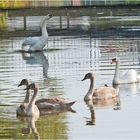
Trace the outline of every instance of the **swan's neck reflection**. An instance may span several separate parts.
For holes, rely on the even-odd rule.
[[[88,120],[86,124],[89,125],[95,125],[96,121],[96,117],[94,116],[96,116],[95,112],[95,108],[106,108],[111,107],[115,110],[120,110],[121,108],[120,100],[120,96],[117,97],[112,99],[104,100],[93,100],[85,101],[85,102],[88,107],[90,111],[91,117],[89,122]]]
[[[34,65],[38,64],[42,65],[43,69],[43,76],[46,77],[47,77],[47,74],[49,66],[48,60],[46,56],[45,56],[43,52],[37,52],[31,53],[27,52],[23,52],[22,54],[22,58],[26,61],[27,64]]]
[[[88,100],[90,101],[85,101],[85,102],[89,108],[91,115],[91,119],[89,121],[88,120],[86,124],[89,125],[95,125],[96,119],[95,114],[95,110],[94,105],[92,100]]]

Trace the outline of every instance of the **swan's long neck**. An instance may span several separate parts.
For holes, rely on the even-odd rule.
[[[36,97],[37,97],[38,89],[36,89],[38,88],[34,89],[34,93],[32,98],[29,104],[29,107],[31,107],[35,105]]]
[[[24,101],[24,103],[29,103],[30,90],[27,90],[26,95]],[[29,84],[26,85],[26,86],[27,87]]]
[[[44,20],[41,27],[42,37],[47,38],[48,37],[48,33],[46,27],[47,23],[47,19],[44,19]]]
[[[24,103],[29,103],[30,90],[27,90],[25,98]]]
[[[91,100],[94,92],[94,79],[93,76],[90,80],[90,86],[88,91],[84,98],[85,101]]]
[[[120,81],[119,80],[120,67],[120,61],[117,61],[116,65],[115,72],[113,80],[113,84],[119,84]]]

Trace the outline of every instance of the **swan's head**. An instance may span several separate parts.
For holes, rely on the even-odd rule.
[[[82,80],[83,81],[87,79],[93,79],[95,76],[95,74],[91,72],[89,72],[89,74],[88,72]]]
[[[121,60],[117,57],[116,57],[112,59],[111,64],[115,64]]]
[[[38,89],[38,85],[35,83],[31,83],[33,84],[28,85],[26,89],[24,90],[30,90],[28,89],[34,90]]]
[[[52,18],[52,16],[53,15],[49,14],[45,17],[46,20],[50,20],[48,19]]]
[[[42,27],[47,24],[47,22],[52,16],[53,15],[49,14],[46,16],[45,17],[42,22],[41,24],[41,28]]]
[[[29,83],[27,79],[22,79],[24,80],[21,80],[20,84],[17,86],[19,87],[23,85],[28,86]]]

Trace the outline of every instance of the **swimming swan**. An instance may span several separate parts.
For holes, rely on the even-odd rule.
[[[27,93],[23,102],[17,109],[16,111],[17,115],[18,116],[23,115],[21,116],[25,115],[23,109],[27,108],[27,107],[29,103],[29,98],[30,94],[28,93],[31,91],[27,90]],[[30,84],[29,83],[27,79],[23,79],[18,86],[19,87],[23,85],[27,86],[26,87]]]
[[[44,111],[47,110],[51,110],[55,109],[66,110],[64,109],[71,111],[72,111],[71,106],[76,102],[74,101],[70,102],[63,98],[52,96],[50,97],[48,97],[37,100],[35,103],[39,110],[44,109]],[[29,92],[30,89],[28,89],[26,95],[27,97],[27,94],[30,94],[30,90]],[[37,89],[37,93],[38,91],[38,87],[36,87]],[[28,80],[25,82],[29,83]],[[29,96],[28,97],[29,99]]]
[[[37,95],[38,91],[37,93],[38,89],[37,88],[39,87],[35,86],[37,85],[33,83],[29,85],[28,85],[26,89],[24,90],[30,90],[28,89],[34,90],[34,94],[33,94],[32,98],[27,105],[28,106],[26,106],[22,108],[20,109],[22,109],[22,113],[19,115],[24,116],[39,116],[40,114],[38,107],[35,105],[35,103]]]
[[[84,98],[85,102],[86,101],[94,99],[93,100],[99,99],[97,100],[103,99],[107,99],[114,98],[118,96],[118,92],[115,88],[106,86],[104,87],[94,88],[94,78],[95,78],[94,74],[90,72],[91,73],[87,73],[83,79],[82,81],[87,80],[85,79],[90,79],[90,86],[88,91]]]
[[[113,84],[123,84],[136,83],[140,82],[140,75],[138,75],[136,71],[132,69],[127,71],[125,74],[120,76],[120,60],[117,56],[116,58],[113,58],[111,64],[115,63],[116,65],[115,73],[114,76],[113,80]]]
[[[47,44],[48,38],[48,33],[46,28],[47,22],[52,16],[53,15],[48,14],[44,19],[41,25],[41,34],[42,32],[41,36],[35,37],[28,37],[22,44],[23,51],[25,46],[29,46],[29,50],[27,51],[42,51],[46,44]]]

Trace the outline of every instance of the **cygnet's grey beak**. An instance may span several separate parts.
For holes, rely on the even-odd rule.
[[[30,88],[28,86],[23,90],[29,90]]]
[[[84,77],[81,81],[87,80],[86,79],[86,77]]]
[[[18,86],[18,87],[22,86],[21,82]]]

